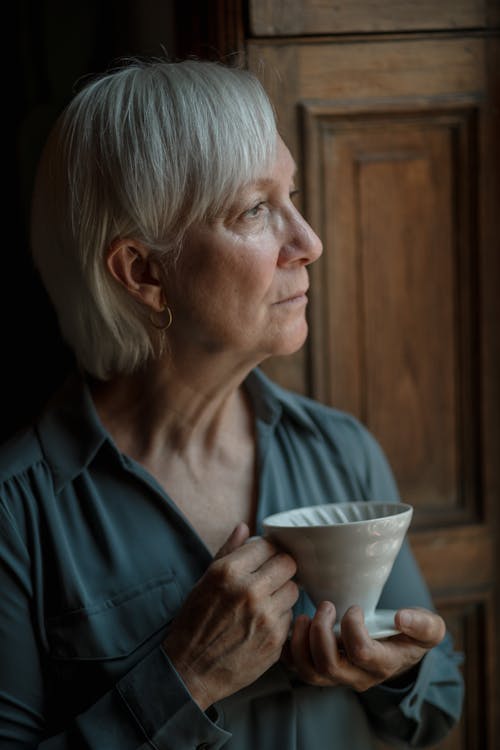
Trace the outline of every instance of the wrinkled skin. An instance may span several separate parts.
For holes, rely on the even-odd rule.
[[[240,524],[225,543],[206,572],[191,592],[165,639],[164,648],[196,702],[204,710],[214,702],[234,693],[254,681],[279,659],[291,625],[292,608],[298,598],[298,587],[292,579],[296,571],[296,564],[289,555],[279,551],[265,539],[257,539],[243,545],[248,535],[248,526]]]
[[[445,624],[441,617],[425,609],[400,609],[395,616],[395,624],[400,634],[387,639],[375,640],[370,637],[364,623],[363,613],[360,607],[353,606],[345,614],[341,623],[341,639],[336,638],[333,631],[336,613],[332,602],[321,602],[312,620],[304,615],[300,615],[295,622],[290,642],[286,644],[283,655],[285,662],[296,671],[303,681],[316,686],[346,685],[360,693],[382,682],[391,681],[398,685],[398,677],[404,685],[404,677],[423,657],[429,650],[441,642],[445,634]]]
[[[172,624],[163,646],[194,699],[203,710],[252,683],[281,658],[304,682],[317,686],[345,685],[359,692],[382,682],[402,680],[430,649],[439,644],[445,634],[445,622],[436,614],[423,609],[400,609],[395,616],[395,623],[401,634],[385,640],[372,640],[365,626],[362,610],[353,605],[342,619],[340,639],[334,635],[335,607],[331,602],[322,602],[312,619],[303,614],[297,617],[292,628],[292,608],[299,596],[298,587],[292,579],[296,571],[296,565],[292,558],[264,539],[249,539],[248,527],[241,522],[232,533],[192,591]]]

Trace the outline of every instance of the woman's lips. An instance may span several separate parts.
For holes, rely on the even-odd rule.
[[[294,303],[298,304],[299,303],[307,302],[308,298],[307,297],[307,288],[306,290],[295,293],[274,303],[278,305],[290,303],[290,304]]]

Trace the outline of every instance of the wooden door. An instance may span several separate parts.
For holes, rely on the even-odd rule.
[[[297,356],[271,362],[266,367],[280,383],[355,414],[374,432],[390,458],[402,495],[416,506],[411,541],[438,606],[465,655],[466,707],[460,727],[440,746],[441,750],[495,750],[499,736],[500,610],[500,0],[339,0],[329,3],[322,0],[180,0],[175,3],[176,30],[171,30],[171,1],[135,4],[115,17],[95,18],[95,34],[81,35],[80,5],[71,24],[83,47],[72,45],[74,64],[100,40],[103,27],[109,32],[98,59],[115,52],[161,54],[160,41],[182,56],[191,52],[211,57],[237,52],[263,80],[276,106],[280,128],[298,163],[304,212],[325,242],[324,256],[312,269],[309,343]],[[26,88],[45,104],[29,114],[28,123],[48,110],[47,91],[59,92],[66,79],[32,43],[34,57],[55,74],[58,82],[47,88],[43,73]],[[11,346],[16,362],[12,383],[28,377],[32,389],[31,369],[20,363],[34,361],[32,334]],[[127,25],[130,42],[119,42],[120,23]],[[60,17],[43,27],[59,32]],[[23,120],[18,131],[26,137],[27,125]]]
[[[460,727],[439,747],[492,750],[499,735],[494,709],[500,702],[496,686],[498,673],[499,510],[500,404],[499,330],[500,96],[500,47],[493,16],[475,2],[451,3],[280,3],[255,0],[250,3],[246,48],[248,66],[261,77],[277,109],[280,130],[298,162],[304,212],[325,243],[324,257],[312,268],[309,346],[289,360],[274,360],[265,367],[282,384],[357,415],[379,439],[395,472],[403,499],[416,506],[410,539],[437,605],[465,656],[466,706]],[[375,17],[366,11],[376,5],[385,12]]]

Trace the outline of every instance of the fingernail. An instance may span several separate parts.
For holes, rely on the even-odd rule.
[[[245,540],[245,544],[258,540],[262,539],[262,537],[260,536],[250,536]]]
[[[321,606],[323,611],[326,615],[330,615],[334,613],[334,606],[331,602],[324,600],[321,604]]]
[[[401,626],[406,628],[406,627],[410,628],[412,626],[414,618],[413,617],[412,613],[405,611],[406,612],[401,612],[399,617],[400,623]]]

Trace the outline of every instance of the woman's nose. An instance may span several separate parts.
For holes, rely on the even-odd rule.
[[[294,263],[299,263],[303,265],[311,264],[321,256],[323,249],[321,240],[301,214],[296,211],[288,231],[288,235],[281,248],[279,262],[283,265]]]

